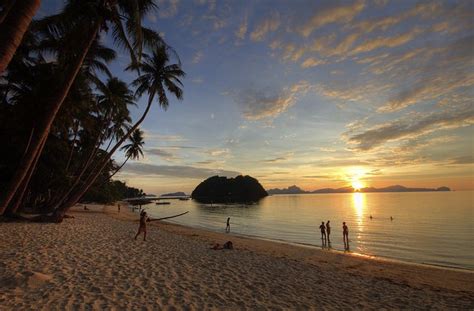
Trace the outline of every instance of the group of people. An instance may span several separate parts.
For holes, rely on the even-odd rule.
[[[321,232],[321,239],[324,246],[331,243],[330,239],[331,229],[330,221],[328,220],[325,224],[323,221],[319,227]],[[138,231],[135,237],[135,241],[142,232],[144,235],[144,241],[146,241],[146,234],[147,236],[146,227],[146,223],[152,220],[147,216],[147,213],[143,210],[140,214],[140,218],[139,227]],[[342,229],[343,231],[343,238],[344,246],[345,250],[349,250],[349,240],[348,236],[349,232],[348,227],[344,221],[343,223]],[[228,217],[226,224],[226,232],[230,232],[230,217]]]
[[[331,243],[330,239],[331,229],[330,221],[328,220],[325,224],[323,221],[319,227],[321,232],[321,238],[323,246],[324,246]],[[349,249],[349,241],[348,236],[349,232],[348,227],[344,221],[342,226],[343,232],[343,239],[345,251]]]

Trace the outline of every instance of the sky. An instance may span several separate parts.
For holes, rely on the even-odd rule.
[[[154,194],[178,191],[189,193],[205,178],[215,175],[232,177],[241,174],[253,176],[267,189],[295,185],[307,190],[330,187],[361,186],[381,187],[399,184],[412,187],[432,187],[447,186],[455,190],[474,189],[474,108],[473,103],[474,87],[474,1],[396,1],[376,0],[344,1],[262,0],[258,1],[198,0],[157,0],[159,9],[145,17],[145,25],[159,31],[167,43],[175,49],[187,75],[184,81],[184,98],[181,102],[170,95],[170,107],[165,111],[155,104],[141,128],[145,133],[144,158],[128,162],[117,176],[132,186]],[[111,66],[113,74],[128,82],[136,78],[133,73],[123,71],[129,61],[126,52],[118,49],[118,58]],[[46,15],[61,8],[63,1],[44,1],[38,15]],[[147,97],[142,97],[132,114],[136,121],[145,107]],[[114,157],[119,164],[125,159],[121,153]],[[112,39],[105,37],[103,41],[112,46]]]

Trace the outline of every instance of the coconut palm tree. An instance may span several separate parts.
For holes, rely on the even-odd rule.
[[[185,76],[185,72],[181,68],[180,64],[169,64],[170,61],[168,51],[164,46],[156,48],[151,55],[143,54],[143,61],[138,64],[133,64],[128,68],[138,69],[141,74],[137,79],[132,82],[132,85],[136,87],[135,96],[148,95],[147,105],[142,115],[130,129],[115,145],[109,152],[107,156],[102,160],[101,165],[89,179],[85,183],[84,187],[71,196],[61,207],[55,211],[54,221],[61,221],[66,211],[72,206],[77,203],[92,185],[110,160],[114,153],[122,144],[140,125],[144,120],[148,113],[156,97],[159,105],[164,109],[168,108],[169,102],[167,92],[173,95],[180,100],[183,98],[182,83],[180,78]]]
[[[118,46],[129,51],[132,64],[136,64],[140,59],[144,47],[155,47],[164,44],[159,35],[153,31],[145,28],[140,24],[145,15],[157,7],[152,0],[69,0],[61,13],[44,19],[38,23],[38,27],[44,26],[42,30],[61,38],[70,38],[64,43],[71,43],[71,45],[65,44],[67,53],[63,53],[58,59],[59,65],[63,68],[55,78],[61,83],[52,84],[50,94],[38,100],[45,109],[44,114],[38,119],[38,123],[33,132],[32,138],[25,156],[21,159],[0,200],[0,216],[4,212],[30,170],[37,156],[41,152],[53,122],[67,95],[84,61],[89,50],[98,36],[103,32],[109,32]]]
[[[120,171],[120,170],[126,163],[129,159],[136,160],[143,156],[143,151],[142,149],[144,144],[143,137],[143,133],[140,129],[136,129],[129,138],[129,143],[120,148],[120,150],[125,151],[126,158],[122,164],[116,169],[114,173],[109,176],[107,180],[111,179],[114,175]]]
[[[40,0],[10,0],[6,1],[2,1],[0,5],[2,9],[0,16],[0,74],[5,71],[20,43],[32,20],[32,19],[40,5]]]

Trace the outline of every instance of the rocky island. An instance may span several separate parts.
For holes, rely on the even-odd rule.
[[[258,181],[258,180],[250,176],[244,176],[240,175],[234,178],[231,178],[216,176],[211,177],[200,183],[194,190],[191,195],[192,199],[202,203],[244,203],[255,202],[269,195]]]

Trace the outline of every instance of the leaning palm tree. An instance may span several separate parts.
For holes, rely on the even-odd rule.
[[[95,174],[86,180],[84,187],[71,196],[63,205],[63,206],[55,211],[54,221],[61,221],[66,211],[72,206],[77,203],[92,185],[104,169],[114,153],[122,144],[140,125],[144,120],[148,113],[156,97],[158,97],[158,104],[165,110],[169,104],[167,93],[173,94],[177,99],[181,100],[183,96],[181,77],[185,77],[185,73],[179,64],[169,64],[170,61],[168,51],[165,47],[159,47],[150,55],[143,55],[143,61],[137,65],[133,64],[129,67],[140,70],[141,75],[131,83],[136,87],[136,96],[141,96],[148,93],[148,103],[142,115],[124,136],[119,140],[102,161],[100,167],[95,170]]]
[[[0,74],[5,71],[22,40],[23,37],[40,5],[40,0],[9,0],[0,2],[0,7],[2,10],[0,14]]]
[[[119,172],[122,167],[126,164],[129,159],[136,160],[143,156],[143,151],[142,149],[144,144],[143,137],[143,133],[140,129],[136,129],[129,138],[129,143],[120,148],[120,150],[125,151],[126,158],[122,164],[115,170],[115,172],[108,177],[107,180],[111,179],[115,174]]]
[[[38,23],[38,27],[43,26],[43,30],[62,39],[66,38],[65,42],[73,42],[62,55],[64,57],[57,57],[58,61],[63,69],[59,72],[57,78],[60,84],[54,84],[49,95],[39,99],[39,103],[45,107],[45,114],[38,119],[38,123],[33,132],[32,139],[24,158],[21,159],[14,173],[0,199],[0,216],[4,212],[27,175],[34,165],[34,161],[42,151],[53,122],[67,95],[93,43],[100,34],[110,30],[116,44],[129,51],[132,64],[136,64],[140,59],[144,47],[155,47],[165,45],[157,33],[142,26],[142,19],[156,7],[153,0],[69,0],[61,13],[44,19]]]

